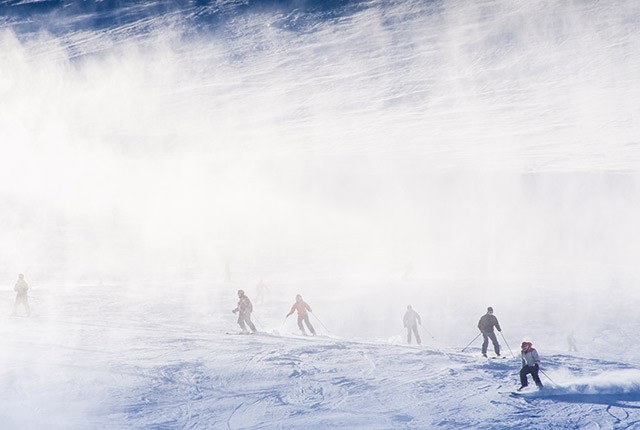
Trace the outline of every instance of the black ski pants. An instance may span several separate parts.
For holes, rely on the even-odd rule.
[[[482,355],[486,355],[488,344],[489,339],[491,339],[496,355],[500,355],[500,346],[497,339],[495,332],[491,331],[492,332],[482,332],[483,338],[484,340],[482,346]]]
[[[536,386],[541,387],[543,386],[540,379],[538,374],[539,370],[538,364],[532,366],[527,365],[523,366],[520,372],[520,376],[521,386],[528,386],[527,374],[531,374]]]
[[[421,340],[418,329],[418,325],[416,324],[412,324],[414,325],[407,326],[407,340],[408,344],[411,344],[412,338],[412,331],[415,335],[416,341],[418,345],[421,345]]]

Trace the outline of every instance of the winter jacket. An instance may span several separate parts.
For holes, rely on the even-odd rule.
[[[421,319],[419,315],[415,310],[411,309],[412,310],[407,310],[403,318],[404,327],[412,327],[416,325],[416,321],[421,324]]]
[[[14,291],[16,291],[19,296],[26,296],[29,289],[27,282],[22,279],[19,279],[16,283],[14,287]]]
[[[308,312],[307,311],[311,312],[311,308],[310,307],[307,303],[302,300],[300,301],[296,301],[293,305],[288,315],[287,316],[291,315],[295,311],[297,311],[298,315],[302,317],[307,316]]]
[[[238,302],[237,308],[235,310],[240,312],[242,314],[246,314],[252,312],[253,309],[252,304],[249,298],[245,295],[240,298]]]
[[[485,314],[479,319],[478,327],[482,333],[492,333],[494,330],[494,326],[500,333],[501,328],[496,317],[490,314]]]
[[[526,350],[521,350],[522,359],[522,363],[523,367],[526,366],[534,366],[540,363],[539,356],[537,352],[533,347],[529,346]]]

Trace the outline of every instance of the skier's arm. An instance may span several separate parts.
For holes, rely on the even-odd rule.
[[[312,311],[309,305],[305,302],[304,307],[305,305],[305,307],[309,312],[313,312]]]
[[[491,323],[498,331],[502,331],[502,329],[500,327],[500,323],[498,322],[498,318],[494,315],[492,315],[491,318]]]
[[[420,324],[421,326],[421,318],[419,314],[417,313],[416,312],[416,317],[419,325]]]
[[[285,316],[287,317],[291,315],[295,310],[295,304],[294,304],[291,309],[289,313]]]

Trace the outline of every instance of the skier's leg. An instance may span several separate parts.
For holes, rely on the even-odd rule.
[[[415,335],[416,341],[418,345],[421,345],[421,339],[419,333],[417,324],[413,326],[413,331]]]
[[[529,373],[528,368],[528,366],[523,366],[520,372],[520,377],[521,387],[526,387],[528,384],[527,376],[525,376]]]
[[[486,355],[488,344],[489,339],[487,334],[483,332],[482,335],[483,335],[482,354],[485,355]]]
[[[239,311],[238,319],[237,321],[241,328],[243,332],[246,332],[247,330],[244,319],[244,315],[240,312]]]
[[[537,387],[538,386],[540,388],[544,387],[543,386],[538,374],[539,370],[539,366],[537,365],[531,369],[531,374],[534,381]]]
[[[21,306],[25,309],[27,316],[31,315],[30,314],[30,310],[28,306],[27,297],[22,295],[16,298],[15,310],[16,309],[15,313],[17,314],[17,308]]]
[[[500,346],[497,339],[495,332],[492,332],[488,334],[491,340],[494,347],[494,352],[497,354],[495,355],[500,355]]]
[[[25,308],[27,316],[28,318],[31,314],[31,312],[27,296],[26,295],[23,299],[23,304]]]
[[[245,320],[252,332],[256,332],[257,330],[255,326],[252,322],[251,319],[251,314],[250,312],[246,314]]]
[[[17,309],[20,302],[19,296],[16,296],[16,297],[13,308],[11,316],[15,316],[17,315]]]
[[[410,326],[407,326],[407,343],[410,344],[411,344],[412,338],[412,330]]]
[[[297,320],[298,326],[302,334],[306,334],[305,327],[304,329],[303,322],[303,317],[300,315],[298,315],[298,319]]]
[[[310,316],[306,315],[305,314],[304,321],[309,330],[312,335],[315,335],[316,333],[315,329],[314,328],[310,322],[309,317]]]

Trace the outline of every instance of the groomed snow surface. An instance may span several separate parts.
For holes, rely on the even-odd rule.
[[[447,345],[447,339],[432,339],[423,331],[423,347],[404,345],[399,334],[383,341],[342,338],[336,333],[327,333],[317,318],[311,318],[320,334],[316,339],[297,336],[294,316],[280,326],[291,303],[270,296],[264,305],[256,305],[255,320],[262,333],[250,336],[230,334],[238,331],[232,309],[234,285],[216,285],[209,292],[195,296],[188,288],[149,301],[149,294],[107,286],[38,289],[32,292],[33,317],[2,317],[0,359],[0,427],[4,429],[288,429],[292,428],[391,429],[467,428],[472,429],[631,429],[640,427],[640,370],[630,364],[563,353],[542,351],[545,390],[516,396],[511,393],[518,385],[519,362],[504,348],[506,359],[485,359],[480,356],[479,341],[462,354],[462,345]],[[5,291],[1,301],[11,304],[13,297]],[[511,340],[510,345],[517,354],[517,340]]]

